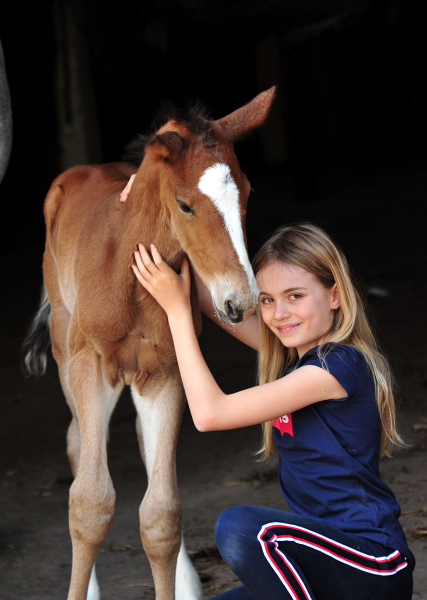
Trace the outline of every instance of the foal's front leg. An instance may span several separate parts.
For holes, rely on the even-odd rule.
[[[147,470],[149,484],[140,509],[141,538],[152,569],[157,600],[200,600],[202,596],[202,588],[198,577],[181,542],[181,503],[179,497],[176,474],[176,447],[184,404],[182,389],[177,372],[170,374],[160,391],[142,396],[133,385],[132,393],[138,414],[138,425],[141,450]],[[175,597],[175,576],[178,556],[177,583],[177,593]]]
[[[102,379],[97,355],[92,350],[83,350],[71,359],[69,367],[69,384],[73,397],[80,435],[80,450],[76,476],[70,490],[69,513],[70,532],[72,540],[73,552],[72,572],[68,600],[86,600],[91,573],[97,553],[109,530],[114,511],[115,493],[109,473],[107,463],[106,445],[109,418],[119,395],[120,391],[109,388]],[[70,435],[74,440],[78,435]]]

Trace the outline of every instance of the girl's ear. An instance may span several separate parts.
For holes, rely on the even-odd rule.
[[[336,309],[340,307],[341,306],[339,293],[338,288],[336,282],[331,289],[331,309]]]

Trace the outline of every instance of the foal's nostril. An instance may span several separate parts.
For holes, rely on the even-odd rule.
[[[226,311],[227,315],[231,322],[235,323],[240,322],[243,320],[243,310],[239,309],[234,303],[232,300],[229,300],[225,302]]]

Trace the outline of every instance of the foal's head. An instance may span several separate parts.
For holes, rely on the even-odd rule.
[[[144,163],[148,161],[158,168],[161,200],[169,214],[173,232],[198,273],[211,292],[215,307],[223,322],[238,323],[251,314],[256,306],[259,292],[247,254],[244,226],[246,208],[250,187],[247,177],[241,170],[232,143],[265,121],[274,95],[274,88],[258,96],[248,104],[220,120],[211,121],[199,111],[194,111],[186,117],[179,113],[170,117],[146,144]]]

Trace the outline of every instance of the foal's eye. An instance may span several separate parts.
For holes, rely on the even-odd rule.
[[[187,214],[193,214],[194,212],[194,210],[189,206],[183,202],[179,200],[177,200],[178,205],[181,211]]]

